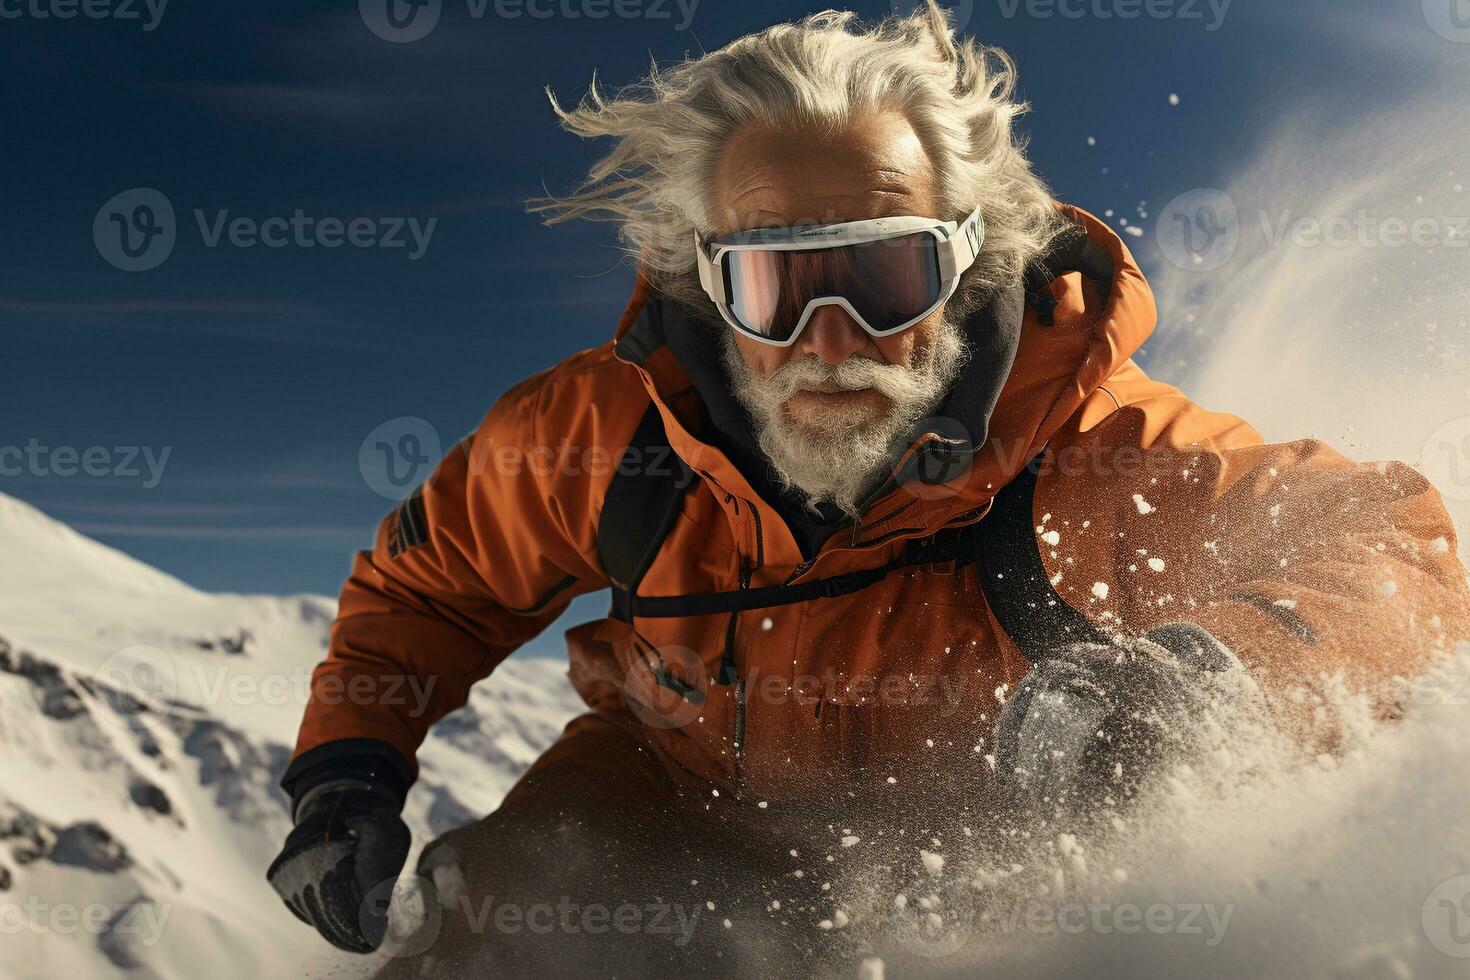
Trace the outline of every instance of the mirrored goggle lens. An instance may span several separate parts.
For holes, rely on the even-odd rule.
[[[880,241],[815,250],[751,250],[726,253],[723,259],[726,295],[733,315],[746,330],[780,342],[790,338],[811,299],[835,296],[845,298],[874,331],[889,331],[917,318],[940,300],[942,292],[936,236],[921,232]]]

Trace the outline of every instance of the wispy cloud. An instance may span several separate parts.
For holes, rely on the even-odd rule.
[[[316,308],[307,304],[248,301],[183,300],[144,298],[138,299],[74,300],[0,300],[0,312],[9,312],[68,316],[105,314],[191,316],[207,315],[213,316],[267,315],[301,314],[314,312]]]
[[[93,536],[170,539],[178,540],[287,541],[298,544],[320,544],[336,546],[345,543],[363,544],[370,540],[373,529],[360,527],[267,525],[243,527],[235,526],[227,527],[185,524],[163,525],[148,525],[108,522],[79,522],[72,525],[79,532]]]
[[[146,503],[124,501],[106,502],[80,502],[41,498],[28,498],[27,502],[53,515],[66,519],[69,514],[136,519],[149,519],[168,518],[176,520],[183,519],[237,518],[270,513],[278,508],[247,504],[195,503],[164,502]]]

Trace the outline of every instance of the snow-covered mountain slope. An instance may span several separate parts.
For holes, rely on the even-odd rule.
[[[317,596],[272,597],[207,594],[79,534],[20,501],[0,494],[0,894],[0,978],[120,976],[171,978],[327,975],[348,978],[363,968],[355,958],[340,957],[284,910],[262,874],[289,828],[284,794],[276,786],[299,725],[311,669],[322,657],[335,603]],[[421,753],[423,776],[411,796],[405,817],[420,842],[493,808],[508,787],[581,707],[558,662],[528,659],[508,662],[475,691],[470,704],[437,727]]]

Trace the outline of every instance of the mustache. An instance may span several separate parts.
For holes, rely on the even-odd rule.
[[[873,389],[894,401],[899,401],[911,393],[923,373],[922,368],[883,363],[861,355],[856,355],[834,366],[812,355],[782,365],[763,379],[763,384],[771,397],[782,403],[800,392],[818,389],[850,391]]]

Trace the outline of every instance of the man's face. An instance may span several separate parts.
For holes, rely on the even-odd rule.
[[[767,345],[725,327],[724,360],[734,394],[751,413],[760,446],[783,484],[801,489],[809,504],[826,501],[855,516],[865,498],[886,476],[895,444],[918,422],[935,409],[963,365],[965,349],[961,328],[945,318],[943,306],[902,333],[882,338],[870,337],[842,307],[820,306],[791,347]],[[939,217],[933,195],[932,167],[911,125],[899,114],[883,114],[862,119],[844,133],[823,141],[762,128],[745,129],[731,140],[716,168],[715,199],[721,235],[752,228],[834,223],[904,215]]]
[[[888,112],[860,118],[846,131],[824,139],[752,126],[739,131],[728,143],[716,167],[713,190],[718,236],[759,227],[787,227],[800,224],[826,224],[900,215],[937,216],[931,164],[914,129],[901,114]],[[888,365],[914,367],[915,353],[933,344],[942,321],[943,307],[906,331],[884,338],[872,338],[840,306],[819,307],[795,344],[783,349],[736,334],[741,359],[755,373],[767,376],[792,360],[815,358],[832,366],[857,357]],[[895,408],[891,399],[874,388],[832,392],[833,384],[799,390],[784,403],[792,422],[801,427],[830,428],[830,420],[841,414],[857,424],[879,420]]]

